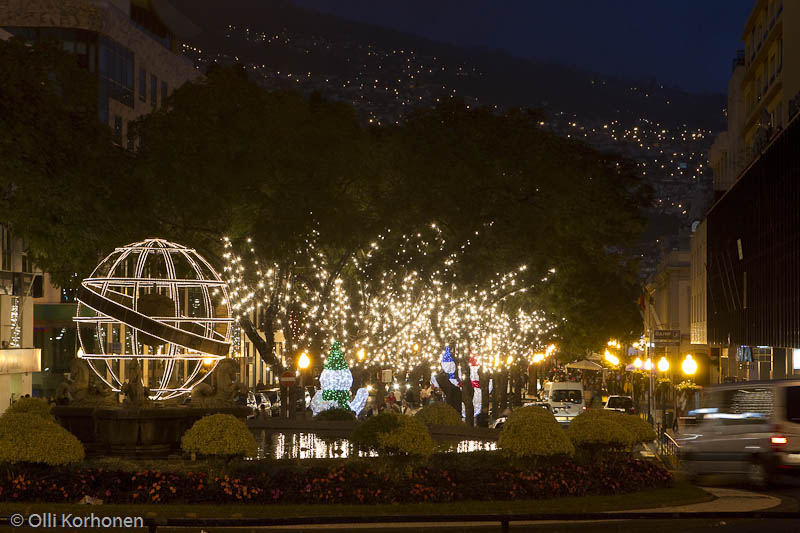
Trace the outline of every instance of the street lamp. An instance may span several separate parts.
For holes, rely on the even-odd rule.
[[[694,360],[691,354],[687,354],[682,364],[682,368],[684,375],[691,376],[695,374],[697,370],[697,364]]]
[[[634,361],[634,365],[635,369],[640,370],[642,367],[643,363],[639,357],[637,357]]]
[[[664,355],[658,362],[658,370],[661,372],[666,372],[668,371],[670,366],[669,362]]]
[[[304,419],[306,415],[305,394],[305,387],[304,380],[305,370],[309,367],[310,363],[310,358],[305,350],[298,359],[297,364],[300,371],[300,394],[303,407],[302,412]]]

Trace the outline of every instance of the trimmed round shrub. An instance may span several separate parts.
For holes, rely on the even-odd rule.
[[[350,440],[354,445],[361,449],[375,451],[381,455],[405,455],[426,456],[431,454],[434,450],[434,443],[426,426],[417,418],[386,411],[359,424],[351,435]]]
[[[332,408],[321,412],[314,416],[313,420],[324,421],[355,421],[355,414],[351,409]]]
[[[216,414],[202,417],[184,434],[181,440],[181,449],[188,453],[194,453],[206,456],[254,456],[258,453],[256,441],[244,422],[229,414]]]
[[[419,410],[414,416],[427,425],[459,426],[463,424],[460,413],[447,403],[440,402],[436,402]]]
[[[350,438],[351,443],[364,450],[368,450],[377,451],[380,446],[378,435],[384,433],[388,433],[397,428],[400,424],[399,420],[402,415],[389,411],[385,411],[375,416],[367,419],[357,425]]]
[[[380,454],[417,456],[426,457],[431,455],[435,448],[434,442],[425,424],[413,417],[405,416],[400,416],[398,427],[387,433],[379,433],[378,436],[379,447],[378,451]]]
[[[81,462],[84,457],[84,448],[81,442],[74,436],[55,422],[32,412],[17,413],[9,412],[0,417],[0,463],[41,463],[53,466]]]
[[[56,421],[51,413],[51,408],[48,402],[41,398],[28,397],[26,398],[21,398],[14,402],[6,411],[6,413],[28,413],[39,416],[51,421]]]
[[[658,437],[651,425],[643,419],[635,415],[616,413],[618,417],[617,422],[621,424],[631,435],[632,439],[632,444],[639,444],[653,441]]]
[[[574,447],[579,450],[583,449],[591,454],[602,452],[621,451],[629,450],[633,443],[633,436],[624,426],[617,413],[601,409],[590,409],[580,414],[572,420],[566,432]]]
[[[513,411],[501,430],[498,440],[498,446],[507,454],[517,458],[564,457],[573,455],[575,451],[573,445],[551,412],[539,407],[525,407]]]

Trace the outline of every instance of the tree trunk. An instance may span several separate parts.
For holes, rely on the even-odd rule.
[[[418,406],[420,402],[420,382],[424,382],[425,375],[430,372],[430,368],[428,364],[418,364],[410,373],[409,380],[414,401]]]
[[[472,383],[470,379],[470,370],[468,362],[468,358],[463,358],[463,363],[462,370],[465,374],[465,378],[462,382],[462,399],[464,407],[464,415],[465,423],[469,426],[474,426],[474,392]]]
[[[508,408],[508,371],[503,370],[500,372],[498,385],[500,389],[499,394],[499,408],[500,414]]]
[[[500,381],[499,374],[496,370],[492,373],[493,389],[492,387],[491,398],[492,418],[498,418],[500,413],[499,404],[499,387]]]
[[[436,374],[436,378],[440,388],[445,396],[445,401],[460,413],[461,409],[462,398],[461,389],[454,385],[449,380],[449,375],[443,371]]]
[[[274,338],[271,333],[271,321],[265,331],[270,332],[263,337],[261,337],[249,317],[244,315],[239,321],[239,325],[258,352],[262,360],[271,367],[274,376],[280,376],[284,369],[280,360],[275,353]]]
[[[521,391],[522,387],[522,379],[521,370],[517,364],[511,370],[512,381],[513,387],[513,391],[512,404],[514,407],[522,405]]]
[[[538,378],[537,366],[535,364],[531,363],[528,368],[528,385],[527,392],[528,396],[536,396],[538,392],[537,388]]]
[[[489,387],[490,380],[490,376],[487,372],[483,370],[479,370],[479,378],[481,394],[481,410],[485,410],[488,412],[490,398]]]

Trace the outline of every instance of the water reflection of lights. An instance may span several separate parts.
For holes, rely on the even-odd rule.
[[[376,456],[374,452],[353,451],[348,439],[336,437],[324,438],[314,433],[272,432],[261,431],[256,434],[258,445],[258,452],[257,459],[269,458],[286,459],[338,458]],[[464,440],[445,443],[450,450],[462,453],[496,449],[496,443],[490,441]]]
[[[496,442],[488,441],[465,440],[458,442],[456,449],[456,453],[462,453],[489,450],[496,450],[497,447]]]

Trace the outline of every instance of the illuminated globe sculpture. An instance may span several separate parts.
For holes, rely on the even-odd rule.
[[[117,392],[122,391],[127,381],[138,381],[149,389],[149,399],[165,400],[185,394],[209,375],[229,352],[233,319],[226,284],[208,262],[193,249],[161,239],[149,239],[116,249],[97,266],[91,276],[82,281],[77,297],[79,304],[76,319],[82,357],[102,381]]]

